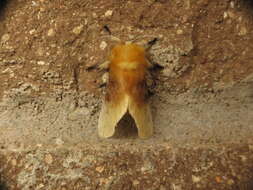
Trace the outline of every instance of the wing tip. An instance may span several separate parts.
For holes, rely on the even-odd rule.
[[[99,127],[98,130],[98,136],[101,138],[108,138],[113,136],[115,131],[114,128],[110,130],[109,130],[105,127]]]
[[[151,137],[152,135],[153,137],[153,125],[152,124],[147,127],[140,128],[138,127],[137,126],[138,130],[138,134],[139,138],[143,139],[147,139]]]

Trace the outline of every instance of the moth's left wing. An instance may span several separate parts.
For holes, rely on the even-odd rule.
[[[115,100],[109,100],[111,101],[104,100],[100,114],[98,124],[98,132],[99,136],[103,138],[107,138],[113,136],[114,132],[115,132],[115,128],[117,124],[127,111],[128,105],[128,100],[127,96],[123,96],[119,101],[116,102],[118,103],[112,102]]]

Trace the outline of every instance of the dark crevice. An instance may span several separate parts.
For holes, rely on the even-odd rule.
[[[122,118],[117,125],[115,132],[114,138],[137,138],[138,136],[138,131],[134,120],[131,115],[127,112]]]
[[[73,76],[75,87],[76,92],[79,92],[79,76],[80,68],[79,64],[77,65],[76,65],[73,71]]]
[[[4,184],[6,183],[0,182],[0,190],[8,190],[7,186]]]
[[[73,78],[75,91],[77,96],[76,95],[75,103],[76,108],[78,105],[79,89],[79,80],[80,68],[80,64],[78,64],[74,66],[73,71]]]
[[[252,10],[253,13],[253,1],[251,0],[244,0],[245,4]]]
[[[4,176],[3,178],[2,174],[0,174],[0,190],[8,190],[6,183],[4,181]]]
[[[9,0],[1,0],[0,3],[0,20],[2,20],[4,16],[8,1]]]
[[[239,10],[245,10],[245,13],[247,13],[247,15],[250,19],[252,22],[253,18],[253,0],[244,0],[240,1],[239,0],[236,4],[235,2],[235,6],[241,7],[239,8],[237,9]]]
[[[6,10],[8,2],[8,0],[0,0],[0,38],[3,33],[5,29],[5,23],[3,21],[5,17]]]

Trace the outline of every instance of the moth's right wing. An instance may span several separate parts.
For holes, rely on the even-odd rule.
[[[153,124],[151,112],[150,106],[148,102],[146,102],[140,105],[138,103],[135,99],[131,97],[129,100],[129,111],[131,115],[134,119],[137,127],[138,129],[138,136],[141,138],[145,139],[151,137],[153,133]]]
[[[127,96],[124,96],[121,98],[115,104],[114,100],[110,100],[110,101],[105,99],[103,103],[99,118],[98,123],[98,132],[99,136],[103,138],[107,138],[113,136],[114,132],[115,132],[115,128],[117,124],[127,111],[128,107],[128,100]]]

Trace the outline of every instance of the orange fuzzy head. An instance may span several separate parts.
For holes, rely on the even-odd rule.
[[[144,95],[146,90],[145,87],[145,77],[149,63],[147,61],[144,48],[136,44],[119,44],[114,47],[111,52],[110,58],[109,71],[109,83],[108,87],[110,88],[116,85],[119,90],[116,91],[111,89],[109,94],[107,95],[114,96],[115,101],[121,98],[126,94],[127,94],[135,98],[139,102],[141,103],[145,101],[145,97]]]
[[[139,45],[133,44],[129,43],[131,44],[121,44],[117,45],[112,49],[111,54],[109,58],[111,64],[109,65],[112,66],[117,66],[121,68],[122,69],[131,69],[144,68],[148,66],[148,64],[145,53],[145,49]]]

